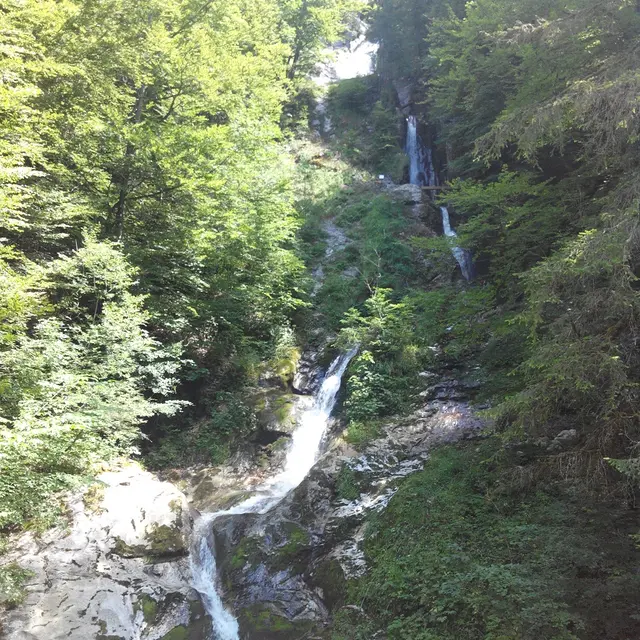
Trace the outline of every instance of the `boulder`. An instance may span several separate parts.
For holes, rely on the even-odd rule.
[[[24,603],[6,614],[2,625],[3,637],[9,640],[159,640],[176,637],[187,640],[206,637],[210,624],[196,592],[190,587],[189,542],[192,526],[192,518],[185,496],[174,486],[131,464],[123,469],[100,474],[97,485],[69,499],[70,522],[68,528],[50,530],[38,538],[30,532],[15,538],[13,551],[3,557],[3,562],[16,562],[31,573]]]
[[[547,447],[547,451],[551,453],[559,453],[567,450],[576,445],[579,440],[579,435],[576,429],[569,429],[559,432]]]
[[[422,203],[423,199],[421,187],[419,185],[409,184],[402,184],[404,185],[393,186],[386,189],[386,193],[393,199],[408,205],[416,205]]]

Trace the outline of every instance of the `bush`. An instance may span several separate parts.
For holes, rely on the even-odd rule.
[[[182,467],[197,464],[221,464],[227,460],[233,445],[247,436],[256,426],[255,408],[246,402],[246,392],[217,392],[211,400],[208,410],[209,415],[187,427],[175,426],[169,429],[160,437],[146,457],[147,464],[152,468]]]
[[[31,518],[49,520],[54,514],[56,504],[51,495],[78,483],[95,463],[136,452],[140,424],[151,415],[158,413],[174,414],[181,405],[162,399],[173,392],[175,381],[173,377],[180,365],[177,351],[163,348],[145,331],[146,315],[142,308],[143,299],[130,293],[133,272],[116,248],[89,240],[84,248],[51,264],[44,285],[62,319],[45,318],[38,322],[31,335],[22,335],[11,349],[0,354],[0,387],[2,391],[0,437],[0,527],[19,526]]]
[[[32,573],[24,569],[14,562],[13,562],[0,567],[0,607],[6,607],[10,608],[19,605],[24,599],[26,595],[24,588],[24,584],[32,575]]]

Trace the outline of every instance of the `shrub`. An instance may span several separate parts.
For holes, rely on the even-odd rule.
[[[84,248],[51,264],[45,286],[62,318],[45,318],[38,322],[31,335],[20,336],[13,349],[0,354],[0,386],[2,390],[0,442],[0,527],[19,526],[26,520],[36,518],[50,519],[55,511],[50,495],[75,485],[97,462],[135,453],[141,421],[156,413],[174,414],[181,405],[162,399],[172,393],[175,384],[174,375],[181,364],[176,350],[163,349],[144,329],[147,317],[142,308],[143,299],[130,293],[133,272],[116,248],[89,240]]]
[[[612,533],[611,514],[601,507],[582,511],[586,496],[573,500],[555,490],[527,493],[508,491],[500,469],[489,462],[498,444],[492,439],[481,444],[443,448],[433,453],[424,470],[405,480],[385,511],[369,515],[365,543],[368,574],[350,584],[349,602],[362,607],[360,615],[345,613],[337,618],[333,639],[373,637],[379,629],[391,640],[495,640],[514,637],[520,640],[598,638],[601,620],[610,617],[613,605],[621,628],[620,637],[633,637],[634,594],[640,582],[631,571],[621,571],[617,563],[632,551],[631,541],[620,536],[609,546],[610,556],[605,560],[601,549],[603,528]],[[594,625],[586,634],[584,616],[592,616]]]

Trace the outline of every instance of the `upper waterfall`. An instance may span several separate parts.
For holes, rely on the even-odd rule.
[[[431,148],[423,144],[418,134],[417,119],[413,114],[407,118],[407,131],[406,152],[409,159],[409,167],[410,183],[421,186],[438,186],[439,182],[433,161],[433,152]],[[460,247],[456,243],[451,242],[452,252],[461,269],[464,279],[469,280],[473,279],[474,270],[472,258],[470,252]],[[449,212],[447,206],[440,207],[442,219],[444,235],[450,238],[458,237],[456,233],[451,226]]]

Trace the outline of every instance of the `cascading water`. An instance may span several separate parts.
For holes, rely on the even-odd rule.
[[[436,173],[433,165],[431,149],[424,146],[417,133],[417,120],[415,116],[409,116],[408,121],[406,150],[410,163],[410,183],[422,186],[437,186],[438,182]]]
[[[464,278],[468,281],[472,279],[474,274],[473,267],[473,263],[471,257],[470,252],[460,247],[456,244],[452,242],[452,252],[461,269]],[[448,237],[453,238],[457,237],[456,233],[451,227],[448,208],[442,205],[440,208],[442,216],[444,234]]]
[[[302,414],[292,435],[292,441],[282,470],[257,488],[252,496],[228,510],[203,515],[198,522],[194,532],[191,558],[193,586],[201,595],[204,605],[212,620],[214,636],[212,640],[239,640],[238,622],[225,607],[217,588],[217,573],[216,562],[209,540],[212,520],[224,515],[251,513],[265,513],[279,503],[288,493],[302,482],[317,459],[341,385],[342,378],[350,361],[356,355],[357,347],[336,358],[328,369],[311,406]]]
[[[408,116],[406,152],[408,156],[410,165],[410,183],[422,186],[438,186],[438,177],[433,163],[432,150],[423,144],[417,132],[417,120],[415,116]],[[461,269],[463,276],[466,280],[472,280],[474,272],[472,258],[470,252],[460,247],[454,241],[450,243],[452,252]],[[442,218],[444,234],[451,239],[458,236],[451,227],[448,207],[440,207]]]

